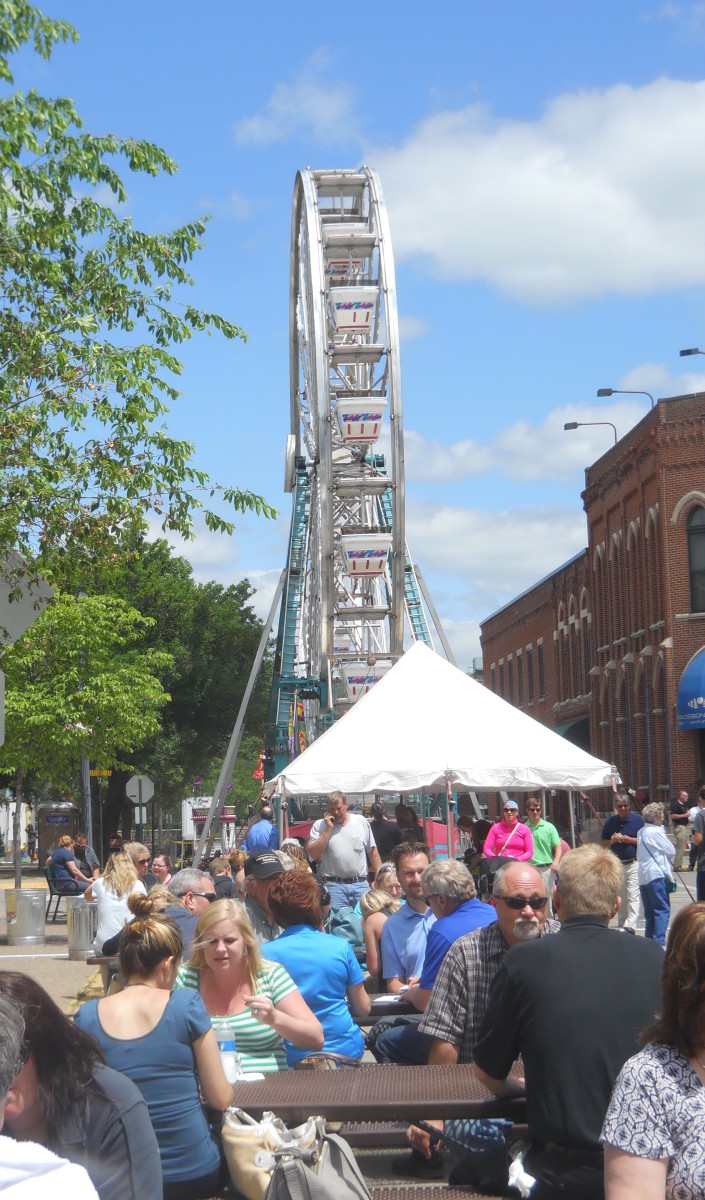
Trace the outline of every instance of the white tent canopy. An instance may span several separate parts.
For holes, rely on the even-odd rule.
[[[611,766],[581,750],[490,691],[417,641],[382,679],[339,720],[268,784],[267,791],[295,796],[323,794],[338,787],[348,793],[402,793],[445,790],[448,779],[453,790],[531,790],[545,788],[582,789],[611,786]]]

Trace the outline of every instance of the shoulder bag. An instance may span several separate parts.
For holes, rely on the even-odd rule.
[[[650,849],[647,842],[645,840],[642,831],[642,843],[653,860],[667,881],[667,889],[669,894],[674,894],[677,890],[677,881],[674,877],[667,874]]]

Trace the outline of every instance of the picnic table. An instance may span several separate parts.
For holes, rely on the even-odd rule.
[[[357,1122],[412,1121],[416,1119],[486,1117],[509,1117],[515,1124],[525,1120],[525,1103],[523,1099],[499,1100],[476,1078],[472,1064],[425,1066],[365,1064],[357,1068],[326,1072],[310,1071],[284,1071],[270,1074],[262,1081],[246,1081],[235,1085],[234,1103],[258,1119],[266,1111],[272,1111],[286,1122],[303,1122],[311,1115],[323,1115],[327,1120]]]

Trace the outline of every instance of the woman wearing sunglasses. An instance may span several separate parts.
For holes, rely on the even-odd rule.
[[[211,904],[198,920],[190,961],[179,969],[174,987],[198,991],[214,1024],[227,1022],[234,1036],[236,1049],[245,1072],[269,1073],[286,1067],[286,1052],[283,1038],[302,1051],[321,1051],[324,1043],[323,1029],[284,967],[264,959],[243,905],[237,900],[223,899]]]
[[[529,827],[518,820],[518,803],[512,800],[505,800],[502,819],[494,824],[490,829],[485,840],[482,853],[484,858],[493,858],[498,857],[511,858],[517,861],[528,861],[532,858],[534,851],[533,838]]]

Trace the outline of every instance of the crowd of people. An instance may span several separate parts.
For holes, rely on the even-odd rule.
[[[478,1078],[499,1097],[527,1095],[528,1139],[520,1149],[524,1168],[534,1179],[532,1200],[637,1200],[705,1195],[705,1135],[700,1133],[705,1081],[705,902],[681,910],[668,937],[671,885],[684,860],[683,837],[666,835],[664,805],[653,803],[636,813],[626,792],[619,792],[598,844],[567,850],[538,797],[527,797],[524,817],[510,798],[495,824],[464,818],[470,844],[463,860],[433,858],[414,810],[401,804],[392,822],[379,802],[368,818],[350,811],[344,793],[334,792],[305,842],[279,838],[272,809],[263,805],[239,850],[213,859],[207,870],[174,867],[168,855],[135,842],[113,848],[104,869],[84,839],[62,838],[50,860],[57,884],[98,904],[96,950],[119,955],[121,987],[102,999],[85,1002],[70,1022],[29,975],[0,971],[0,1022],[24,1027],[9,1079],[0,1054],[0,1090],[5,1086],[5,1140],[37,1144],[38,1163],[47,1152],[84,1167],[100,1199],[190,1200],[215,1194],[227,1178],[218,1135],[219,1116],[233,1100],[233,1086],[223,1067],[216,1037],[226,1028],[246,1074],[358,1066],[367,1047],[379,1062],[444,1064],[473,1063]],[[409,1151],[393,1160],[396,1175],[434,1179],[446,1173],[443,1152],[428,1131],[412,1125],[408,1130]],[[369,1015],[371,991],[397,993],[406,1001],[404,1015],[376,1021],[365,1038],[359,1024]],[[705,877],[705,788],[693,819],[681,793],[670,815],[686,816]],[[636,931],[641,900],[646,937],[624,937]],[[34,1149],[28,1149],[17,1170],[30,1171]],[[494,1179],[493,1192],[499,1195],[507,1180]]]

